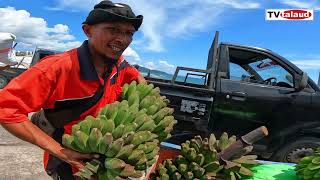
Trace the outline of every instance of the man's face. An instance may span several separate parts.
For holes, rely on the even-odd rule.
[[[103,22],[105,23],[101,23],[94,25],[84,25],[83,28],[89,40],[90,45],[94,48],[95,52],[99,54],[100,55],[108,57],[113,59],[117,59],[121,56],[123,52],[129,45],[132,41],[132,37],[135,31],[135,30],[132,24],[127,22]]]

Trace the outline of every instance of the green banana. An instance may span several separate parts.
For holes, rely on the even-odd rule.
[[[152,132],[156,127],[156,126],[153,120],[149,118],[149,121],[143,123],[140,127],[139,129],[138,127],[138,131],[151,131]]]
[[[146,147],[144,150],[145,153],[150,153],[152,151],[158,146],[159,142],[157,139],[152,140],[154,141],[148,142],[145,143]]]
[[[186,164],[179,164],[178,167],[179,172],[182,174],[186,174],[188,171],[188,165]]]
[[[210,135],[209,142],[209,147],[212,152],[215,148],[216,140],[216,139],[215,135],[213,133]]]
[[[124,125],[125,126],[123,132],[123,134],[125,134],[129,132],[135,132],[138,126],[136,123],[130,123],[132,124]]]
[[[176,159],[175,158],[176,164],[186,164],[186,165],[190,163],[181,155],[178,155]]]
[[[144,99],[148,94],[149,96],[149,94],[154,87],[154,85],[152,84],[148,84],[150,85],[144,85],[140,91],[140,87],[139,89],[140,95],[140,100]]]
[[[76,146],[80,148],[82,151],[86,152],[88,151],[87,147],[87,143],[89,136],[83,132],[79,130],[78,130],[75,135],[74,141]]]
[[[122,88],[121,98],[122,100],[126,99],[126,94],[128,90],[129,86],[129,84],[124,84]]]
[[[91,129],[92,128],[93,129],[94,128],[98,128],[96,129],[102,130],[104,126],[104,123],[101,119],[97,118],[96,119],[92,121]],[[89,134],[88,132],[87,134]]]
[[[167,170],[163,164],[159,164],[157,168],[157,172],[161,175],[168,173],[167,172]]]
[[[225,131],[224,134],[223,132],[219,140],[218,146],[220,150],[223,150],[227,147],[228,143],[228,135]]]
[[[62,137],[62,144],[67,147],[71,149],[74,149],[75,151],[75,148],[73,144],[74,142],[74,136],[72,136],[68,134],[64,134]]]
[[[156,97],[154,96],[146,96],[140,103],[140,109],[147,109],[156,101]]]
[[[115,126],[116,127],[120,125],[120,123],[121,125],[123,121],[124,123],[129,116],[129,114],[128,109],[122,109],[118,111],[117,115],[114,120]]]
[[[148,141],[149,139],[152,135],[153,134],[149,131],[140,131],[138,132],[133,135],[133,139],[131,143],[135,145],[138,145]]]
[[[161,109],[151,117],[154,119],[154,120],[157,125],[162,119],[164,119],[164,117],[172,115],[172,114],[174,111],[174,109],[173,108],[165,107]]]
[[[90,134],[90,130],[92,125],[92,121],[88,120],[84,120],[78,123],[80,127],[80,130],[86,134]]]
[[[159,107],[156,105],[155,104],[151,105],[148,109],[147,107],[147,114],[149,115],[153,115],[158,111]]]
[[[128,160],[130,163],[135,164],[144,156],[145,156],[143,151],[141,150],[133,150],[131,154],[129,155]]]
[[[174,174],[178,169],[175,165],[171,164],[173,165],[168,166],[167,170],[168,169],[169,174]]]
[[[187,180],[193,180],[194,176],[195,175],[191,172],[186,172],[188,173],[184,174],[184,178]]]
[[[100,139],[98,147],[98,152],[102,154],[105,154],[109,147],[112,143],[113,141],[113,137],[111,133],[107,133]]]
[[[88,140],[88,145],[89,145],[88,147],[90,148],[92,152],[98,152],[98,150],[99,146],[98,148],[101,138],[102,140],[102,134],[100,130],[96,128],[93,128],[90,133]]]
[[[143,114],[141,115],[136,117],[134,121],[132,121],[138,125],[139,128],[143,123],[144,123],[150,120],[151,120],[150,117],[145,114]]]
[[[145,153],[147,160],[150,160],[154,158],[158,153],[160,149],[161,148],[158,147],[154,148],[155,149],[151,152],[146,154]]]
[[[203,154],[197,154],[197,156],[195,158],[195,162],[201,166],[205,163],[204,162],[205,158]]]
[[[114,139],[118,139],[119,138],[123,135],[125,128],[126,127],[122,124],[120,124],[120,125],[116,127],[112,133]]]
[[[135,105],[133,104],[138,105],[139,105],[140,102],[138,101],[140,101],[138,92],[136,91],[134,92],[132,92],[128,99],[129,105],[130,106]]]
[[[126,99],[125,97],[126,100],[130,98],[128,97],[130,97],[132,93],[136,91],[136,85],[137,85],[136,81],[132,81],[129,86],[128,89],[127,93],[126,94]]]
[[[103,126],[101,131],[103,135],[107,133],[112,133],[114,131],[115,125],[113,120],[109,119],[103,122]]]
[[[132,152],[134,148],[134,145],[133,144],[129,144],[124,146],[120,149],[119,153],[114,157],[119,158],[124,160],[127,159]]]
[[[108,169],[115,169],[115,170],[119,169],[123,169],[126,165],[126,164],[123,160],[116,158],[107,158],[105,161],[105,167]]]
[[[123,146],[124,144],[124,140],[121,138],[120,138],[116,140],[112,142],[112,143],[109,148],[105,154],[108,158],[111,158],[116,156],[116,155],[120,150]]]
[[[182,176],[180,173],[176,172],[175,172],[172,177],[173,180],[179,180],[183,177]]]
[[[157,132],[155,133],[162,131],[174,121],[174,117],[172,116],[166,116],[163,120],[159,122],[154,130],[154,132]]]
[[[128,164],[126,164],[122,171],[121,170],[120,176],[125,177],[129,177],[133,175],[134,175],[135,171],[134,166],[132,166]]]
[[[148,166],[146,167],[149,167],[156,163],[156,159],[154,158],[152,159],[147,161],[146,165]]]
[[[80,125],[78,124],[76,124],[72,126],[72,133],[70,134],[75,135],[76,135],[76,132],[80,130]]]
[[[135,132],[131,131],[132,132],[127,132],[129,133],[124,134],[122,138],[124,139],[124,144],[126,145],[131,143],[133,139]]]
[[[114,120],[117,115],[118,111],[118,106],[119,102],[114,102],[114,103],[107,105],[109,106],[108,109],[107,113],[105,114],[108,119],[110,119]]]
[[[160,95],[160,88],[159,87],[155,87],[154,90],[153,88],[149,94],[149,96],[154,96],[159,97]]]

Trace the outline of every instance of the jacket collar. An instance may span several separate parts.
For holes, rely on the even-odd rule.
[[[83,80],[99,80],[99,78],[95,68],[90,58],[91,55],[90,54],[88,46],[88,42],[87,40],[83,42],[83,44],[77,49],[77,53],[80,69],[80,78]]]

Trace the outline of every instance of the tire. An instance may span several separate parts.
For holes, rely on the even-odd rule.
[[[304,137],[297,140],[286,145],[275,153],[271,158],[271,160],[275,161],[284,162],[294,163],[298,163],[300,159],[308,155],[310,155],[314,153],[314,149],[320,146],[320,140],[319,138],[309,137]]]
[[[4,88],[8,83],[8,78],[6,76],[2,75],[0,75],[0,89]]]

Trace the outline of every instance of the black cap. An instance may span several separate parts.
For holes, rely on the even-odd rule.
[[[133,12],[131,8],[126,4],[118,3],[114,3],[110,1],[106,0],[104,0],[94,6],[94,9],[91,11],[83,24],[87,24],[92,25],[104,22],[131,22],[136,30],[138,30],[141,25],[143,20],[143,16],[141,15],[136,16]]]

